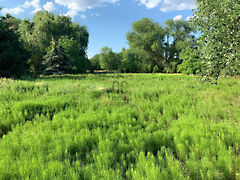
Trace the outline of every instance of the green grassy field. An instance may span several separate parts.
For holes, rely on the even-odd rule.
[[[240,78],[220,78],[218,85],[210,85],[198,83],[193,76],[177,75],[147,74],[108,74],[104,75],[89,75],[49,77],[43,77],[35,80],[21,81],[0,78],[0,179],[135,179],[147,179],[151,180],[158,179],[240,179],[240,158],[239,154],[240,142]],[[116,80],[124,86],[118,89]]]

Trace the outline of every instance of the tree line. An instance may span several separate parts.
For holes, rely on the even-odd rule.
[[[72,22],[71,18],[63,15],[55,15],[46,11],[37,12],[34,16],[32,21],[27,19],[21,20],[8,14],[0,17],[0,77],[17,77],[29,73],[33,75],[44,74],[85,73],[88,70],[92,71],[99,69],[103,69],[111,71],[115,70],[125,73],[152,73],[156,72],[169,73],[176,73],[197,74],[203,81],[216,81],[222,75],[240,75],[240,23],[240,4],[238,0],[218,0],[214,1],[208,0],[203,1],[195,0],[197,8],[194,12],[194,16],[190,21],[178,20],[167,20],[164,25],[160,25],[149,18],[144,18],[138,21],[133,22],[131,31],[127,32],[126,36],[129,45],[128,49],[122,48],[122,52],[113,52],[111,48],[107,47],[103,47],[100,53],[88,60],[86,53],[88,45],[89,35],[86,26],[81,26]]]
[[[182,60],[180,57],[181,52],[188,47],[194,48],[196,45],[196,38],[195,34],[196,30],[188,21],[180,20],[175,21],[171,19],[165,22],[165,26],[160,26],[159,24],[148,18],[144,18],[141,20],[137,21],[132,24],[132,31],[128,32],[126,35],[130,48],[128,49],[123,48],[121,52],[117,53],[113,52],[111,48],[105,47],[101,49],[101,53],[96,55],[92,58],[90,60],[94,67],[103,69],[112,70],[118,70],[122,72],[132,73],[145,72],[151,73],[152,72],[158,72],[175,73],[179,71],[178,65],[182,64]]]

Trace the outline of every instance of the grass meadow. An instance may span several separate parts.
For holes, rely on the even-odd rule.
[[[22,80],[0,79],[0,179],[110,179],[132,179],[137,180],[146,179],[150,180],[161,179],[240,179],[240,78],[220,78],[217,85],[202,84],[195,80],[195,76],[177,75],[149,74],[88,74],[84,75],[72,75],[41,77],[31,80]]]

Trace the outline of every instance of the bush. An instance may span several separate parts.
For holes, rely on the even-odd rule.
[[[155,73],[159,72],[159,69],[157,65],[155,65],[153,69],[153,73]]]

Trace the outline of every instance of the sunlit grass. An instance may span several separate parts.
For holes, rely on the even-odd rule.
[[[239,179],[240,163],[239,151],[240,141],[240,78],[220,78],[217,86],[198,83],[193,76],[153,74],[91,74],[89,75],[73,75],[42,77],[38,79],[17,81],[8,79],[0,79],[0,136],[0,179],[149,179]],[[115,80],[120,84],[119,90],[116,83],[113,87]],[[122,90],[121,82],[126,82]]]

